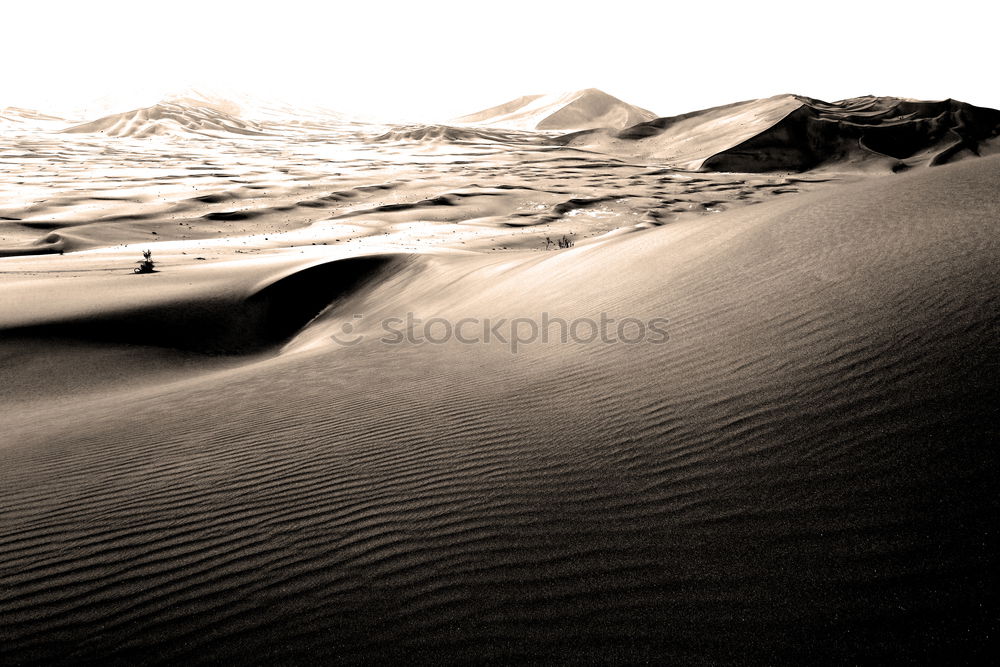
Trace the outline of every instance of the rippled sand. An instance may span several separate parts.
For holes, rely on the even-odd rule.
[[[989,540],[997,513],[998,207],[999,157],[881,176],[699,173],[547,143],[548,135],[495,129],[392,127],[319,120],[260,126],[261,136],[107,137],[28,130],[4,134],[0,203],[0,338],[0,656],[10,664],[371,661],[380,660],[741,663],[764,662],[975,661],[996,629],[996,554]],[[511,352],[510,340],[390,344],[382,323],[408,314],[444,320],[666,318],[667,340],[622,343],[535,341]],[[149,247],[158,272],[135,276],[131,267]],[[564,234],[574,247],[549,249]]]

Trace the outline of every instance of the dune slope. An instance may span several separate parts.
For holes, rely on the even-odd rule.
[[[161,102],[153,106],[111,115],[63,130],[68,133],[99,133],[107,136],[140,138],[163,135],[204,135],[211,136],[220,134],[255,135],[265,134],[254,123],[237,118],[213,107],[199,106],[177,102]]]
[[[174,382],[6,411],[0,433],[0,559],[0,659],[16,664],[347,661],[402,659],[591,662],[973,662],[997,631],[997,558],[991,542],[996,513],[999,290],[992,268],[1000,261],[995,192],[1000,158],[984,158],[765,203],[558,252],[426,257],[314,321],[277,355]],[[552,317],[668,318],[666,342],[526,344],[514,355],[508,343],[394,345],[379,341],[380,320],[410,312],[425,319]],[[347,322],[367,338],[349,347],[329,341]]]
[[[216,354],[242,354],[261,350],[285,341],[327,307],[403,261],[401,256],[386,254],[368,254],[325,261],[254,263],[242,268],[221,263],[196,272],[171,267],[169,274],[135,277],[130,273],[93,280],[81,275],[70,288],[62,280],[7,285],[0,303],[5,309],[0,318],[0,343],[6,338],[26,339],[82,339],[91,341],[129,343]]]
[[[617,132],[595,131],[573,134],[554,140],[561,144],[667,161],[678,167],[711,171],[759,172],[766,171],[803,171],[819,167],[904,169],[912,166],[945,164],[961,157],[994,151],[994,139],[1000,132],[1000,111],[979,107],[953,100],[931,102],[885,97],[861,97],[830,103],[794,95],[783,95],[761,100],[754,100],[646,122]]]
[[[491,129],[469,128],[456,127],[445,125],[407,125],[395,127],[388,131],[373,138],[377,142],[489,142],[512,143],[519,141],[537,141],[537,138],[527,133],[514,133]]]
[[[525,96],[498,106],[456,119],[457,123],[492,126],[528,130],[581,130],[591,128],[623,128],[656,118],[654,113],[627,103],[602,91],[593,88],[564,94]]]

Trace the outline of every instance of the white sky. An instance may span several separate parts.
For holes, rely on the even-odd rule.
[[[947,97],[1000,109],[1000,92],[995,73],[996,54],[989,46],[1000,16],[1000,3],[966,2],[710,2],[706,0],[597,3],[502,0],[491,3],[428,0],[343,2],[169,0],[158,2],[79,0],[72,2],[4,2],[0,9],[3,39],[0,48],[0,106],[17,105],[58,112],[110,96],[129,108],[153,103],[164,94],[192,87],[213,91],[242,91],[261,98],[323,105],[345,112],[377,113],[390,118],[443,120],[525,95],[596,87],[663,116],[790,91],[830,101],[868,93],[938,100]]]

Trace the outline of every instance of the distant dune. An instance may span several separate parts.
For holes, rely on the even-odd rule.
[[[163,135],[218,135],[233,134],[257,136],[265,134],[256,123],[238,118],[217,108],[174,102],[161,102],[153,106],[111,115],[63,130],[68,133],[99,133],[107,136],[140,138]]]
[[[467,128],[444,125],[418,125],[414,126],[399,126],[372,139],[381,142],[398,141],[431,142],[499,142],[505,143],[530,140],[538,141],[537,136],[525,133],[478,128]]]
[[[227,115],[246,121],[288,124],[317,123],[336,121],[351,122],[358,118],[325,107],[313,105],[291,104],[280,100],[231,91],[210,92],[194,89],[188,89],[165,97],[162,102],[213,109]]]
[[[1000,132],[1000,111],[949,100],[929,102],[887,97],[861,97],[830,103],[794,95],[783,95],[765,99],[748,101],[646,122],[619,131],[595,130],[560,137],[554,142],[614,154],[661,160],[673,166],[689,169],[753,172],[772,171],[802,171],[819,167],[897,170],[920,165],[939,165],[967,156],[996,151],[993,140]]]
[[[50,122],[65,121],[64,118],[43,113],[35,110],[18,107],[9,106],[7,107],[0,107],[0,125],[11,124],[37,124],[40,122]]]
[[[530,130],[559,130],[601,128],[612,128],[619,129],[654,119],[655,113],[627,103],[602,91],[592,88],[565,94],[525,96],[485,110],[458,118],[456,122],[460,123]]]

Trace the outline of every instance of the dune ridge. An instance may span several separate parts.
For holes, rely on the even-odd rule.
[[[563,94],[525,96],[494,107],[458,118],[455,122],[474,125],[482,125],[529,130],[553,130],[582,129],[603,127],[622,128],[656,118],[654,113],[627,103],[600,90],[592,88]]]
[[[51,308],[32,313],[30,308],[22,308],[20,313],[11,312],[0,318],[0,339],[38,339],[80,340],[162,347],[213,354],[250,354],[278,345],[289,338],[324,310],[358,290],[402,261],[402,255],[368,254],[295,265],[290,270],[264,266],[257,269],[264,277],[252,283],[237,281],[230,275],[231,289],[222,289],[216,284],[221,274],[219,267],[207,267],[206,275],[189,275],[186,279],[211,283],[204,289],[179,287],[177,280],[156,290],[126,290],[103,296],[103,302],[91,301],[84,310],[74,307],[60,308],[57,301]],[[255,280],[251,272],[246,278]]]
[[[782,95],[653,120],[616,132],[597,130],[567,135],[553,140],[562,145],[585,147],[614,154],[640,156],[664,161],[679,168],[735,172],[802,171],[819,168],[879,169],[896,171],[916,166],[934,166],[965,157],[996,151],[995,139],[1000,132],[1000,112],[954,100],[922,101],[888,97],[865,96],[831,103],[795,95]]]
[[[417,142],[445,142],[449,143],[464,142],[489,142],[506,143],[529,142],[533,143],[538,141],[537,137],[527,133],[478,128],[466,128],[443,125],[399,126],[373,138],[373,141],[384,142],[410,141]]]
[[[544,96],[539,94],[533,95],[522,96],[513,100],[470,114],[460,117],[461,121],[470,123],[487,123],[492,119],[509,115],[514,113]]]
[[[223,136],[228,135],[261,136],[266,134],[256,123],[238,118],[211,106],[199,106],[178,102],[161,102],[152,106],[109,115],[90,122],[63,129],[64,133],[99,133],[106,136],[140,138],[167,135],[182,135]]]

